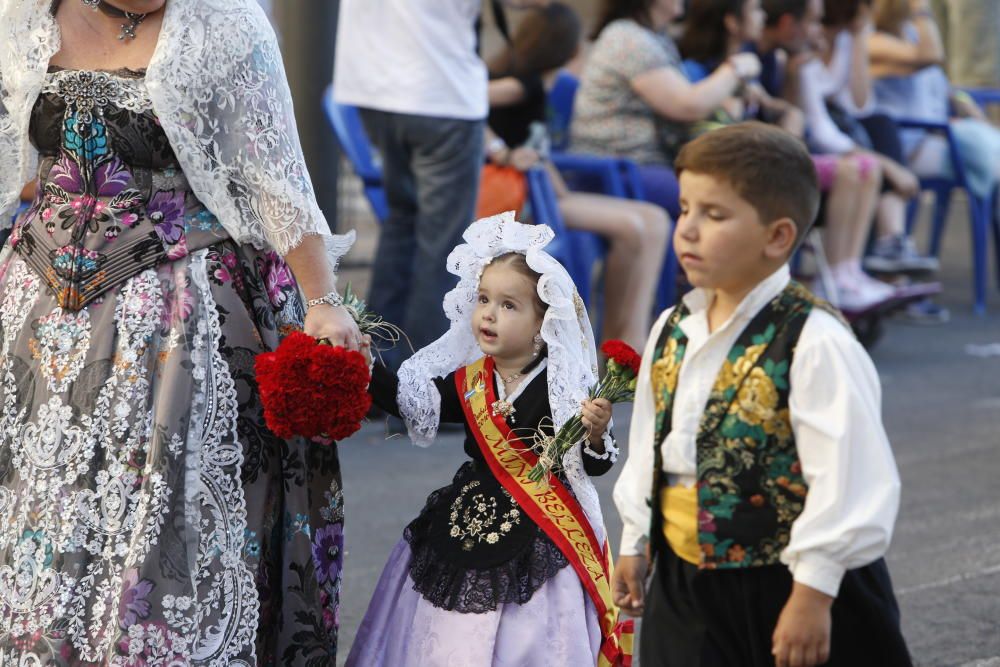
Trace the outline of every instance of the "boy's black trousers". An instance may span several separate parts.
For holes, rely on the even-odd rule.
[[[693,565],[677,557],[667,545],[658,550],[654,573],[647,595],[639,639],[640,667],[773,667],[772,636],[779,616],[791,592],[793,580],[788,568],[781,564],[766,567],[700,571]],[[869,565],[846,572],[832,610],[831,655],[827,665],[838,667],[911,667],[912,663],[900,630],[899,613],[885,561],[880,559]]]

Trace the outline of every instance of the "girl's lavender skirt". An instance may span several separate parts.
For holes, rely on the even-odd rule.
[[[574,570],[567,566],[536,591],[527,603],[499,605],[495,611],[479,614],[463,614],[435,607],[414,590],[409,574],[410,549],[406,540],[401,540],[390,555],[346,662],[347,667],[519,667],[544,664],[548,667],[585,667],[596,665],[601,639],[598,617]]]

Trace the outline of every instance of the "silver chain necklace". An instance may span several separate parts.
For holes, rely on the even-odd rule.
[[[83,4],[95,10],[100,10],[106,15],[115,18],[123,18],[128,22],[121,25],[121,31],[118,37],[119,41],[123,41],[127,38],[133,40],[136,38],[136,30],[148,15],[145,13],[135,13],[122,10],[108,3],[104,0],[81,0]]]

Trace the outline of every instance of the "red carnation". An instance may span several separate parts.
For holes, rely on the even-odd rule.
[[[601,347],[602,353],[608,358],[612,360],[620,367],[630,369],[634,375],[638,375],[641,362],[641,357],[631,346],[620,340],[608,340]]]
[[[372,402],[367,389],[370,378],[367,362],[360,352],[324,345],[304,333],[294,331],[284,339],[275,351],[257,355],[255,369],[267,426],[277,436],[287,439],[297,436],[341,440],[357,431]]]

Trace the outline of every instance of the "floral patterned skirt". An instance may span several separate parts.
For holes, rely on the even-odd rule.
[[[278,439],[266,429],[253,376],[254,355],[276,346],[281,336],[302,321],[302,303],[282,259],[226,240],[170,263],[141,271],[78,311],[64,310],[39,276],[8,248],[0,256],[0,659],[1,665],[334,665],[343,539],[343,510],[336,446]]]

